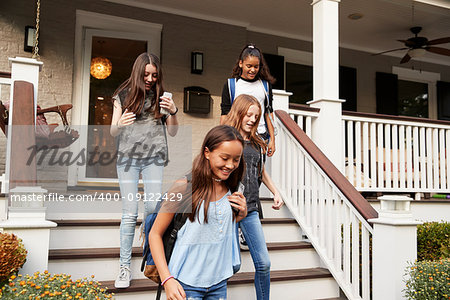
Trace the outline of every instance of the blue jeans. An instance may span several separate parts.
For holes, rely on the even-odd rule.
[[[225,300],[227,297],[227,278],[217,284],[210,287],[206,288],[195,287],[187,285],[180,281],[179,282],[183,288],[186,294],[186,300]]]
[[[158,197],[161,198],[161,194],[163,173],[164,164],[156,163],[155,165],[154,161],[144,161],[135,159],[131,159],[125,164],[117,165],[117,170],[122,200],[122,214],[120,228],[120,265],[129,267],[131,263],[132,248],[138,213],[138,204],[140,200],[144,202],[144,221],[148,214],[152,213],[157,204]],[[141,173],[144,186],[144,196],[138,196],[138,190],[139,176]]]
[[[260,300],[265,300],[270,298],[270,259],[261,224],[258,212],[256,211],[252,211],[242,220],[238,223],[241,229],[249,248],[250,253],[255,267],[255,278],[254,282],[256,291],[257,299]]]

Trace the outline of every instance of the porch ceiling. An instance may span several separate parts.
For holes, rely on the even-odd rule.
[[[387,50],[400,48],[404,45],[396,39],[406,39],[413,36],[409,29],[413,26],[422,26],[423,30],[419,35],[432,39],[450,36],[450,0],[424,0],[414,1],[414,17],[413,19],[412,0],[340,0],[340,43],[341,47],[375,53]],[[182,0],[103,0],[105,1],[146,8],[153,10],[240,26],[246,27],[248,30],[310,41],[312,40],[312,11],[311,0],[283,0],[279,1],[269,0],[231,0],[223,1],[201,0],[190,1]],[[419,60],[449,65],[450,58],[428,52]],[[359,13],[364,14],[362,19],[354,21],[349,19],[348,14]],[[388,54],[397,57],[403,57],[405,50]],[[423,2],[433,3],[437,5],[431,5]],[[444,43],[443,47],[448,48]]]

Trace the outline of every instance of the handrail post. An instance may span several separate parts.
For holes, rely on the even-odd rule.
[[[342,129],[342,103],[345,100],[339,100],[339,4],[340,0],[313,0],[312,4],[313,8],[313,100],[307,103],[313,107],[320,108],[319,116],[312,123],[312,139],[316,144],[342,173],[343,167],[343,155],[342,150],[343,146]]]
[[[412,198],[406,196],[396,195],[386,195],[378,198],[380,202],[379,218],[367,220],[373,223],[373,243],[372,247],[373,255],[372,267],[373,271],[373,300],[389,300],[406,299],[401,292],[405,289],[404,274],[409,262],[414,262],[417,257],[417,225],[422,223],[413,219],[410,209],[410,202]]]

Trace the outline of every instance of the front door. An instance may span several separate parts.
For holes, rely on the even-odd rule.
[[[117,182],[116,165],[114,156],[115,150],[115,140],[109,133],[113,109],[112,96],[114,92],[129,76],[136,57],[143,52],[150,52],[150,42],[144,35],[87,29],[85,36],[85,43],[83,63],[82,106],[81,124],[87,124],[81,127],[80,148],[86,152],[86,163],[78,167],[78,182]],[[106,68],[108,72],[103,72],[101,68]],[[94,65],[94,62],[100,64],[100,66]]]

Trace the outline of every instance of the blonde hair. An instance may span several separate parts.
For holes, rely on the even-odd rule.
[[[254,97],[250,95],[244,94],[240,94],[234,101],[232,105],[231,109],[227,115],[225,124],[233,127],[240,131],[243,119],[246,115],[250,106],[254,105],[258,106],[259,114],[254,126],[251,130],[250,135],[250,140],[253,145],[262,149],[263,153],[267,153],[266,152],[267,145],[266,144],[257,133],[257,128],[261,117],[262,111],[261,106],[258,100]]]

